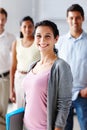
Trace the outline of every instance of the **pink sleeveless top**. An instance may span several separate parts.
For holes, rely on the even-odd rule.
[[[42,73],[34,74],[31,70],[30,72],[26,77],[23,82],[23,86],[26,94],[26,107],[25,111],[24,120],[25,127],[29,130],[47,130],[47,96],[48,82],[49,74],[50,70]]]

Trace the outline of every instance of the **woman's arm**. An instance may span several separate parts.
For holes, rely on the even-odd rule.
[[[72,92],[73,80],[70,67],[69,66],[66,62],[61,62],[59,69],[59,75],[58,73],[59,79],[59,84],[58,91],[58,95],[57,106],[58,104],[57,109],[57,115],[55,123],[55,128],[63,128],[65,126],[67,118],[71,104],[72,100]],[[57,130],[61,130],[63,129],[59,129]]]
[[[12,61],[10,71],[10,99],[12,102],[16,102],[16,98],[14,88],[14,78],[17,64],[16,53],[16,41],[14,41],[12,45]]]

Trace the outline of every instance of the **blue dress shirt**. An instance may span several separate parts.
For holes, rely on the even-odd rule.
[[[59,37],[58,44],[57,42],[56,47],[58,50],[58,56],[63,59],[70,65],[73,77],[73,83],[72,96],[72,100],[75,100],[77,97],[80,90],[86,87],[87,87],[87,33],[86,33],[83,31],[81,35],[77,38],[76,39],[71,36],[70,33],[70,32],[65,35]]]

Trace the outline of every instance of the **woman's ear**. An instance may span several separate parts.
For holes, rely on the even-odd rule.
[[[58,40],[59,36],[56,36],[55,40],[55,44]]]
[[[59,36],[57,36],[56,39],[58,41]]]

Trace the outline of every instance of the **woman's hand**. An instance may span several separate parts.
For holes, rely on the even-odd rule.
[[[16,103],[16,96],[15,91],[11,91],[13,92],[10,92],[10,98],[11,102]]]

